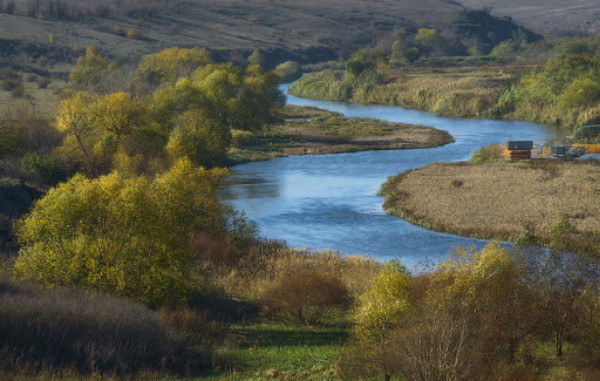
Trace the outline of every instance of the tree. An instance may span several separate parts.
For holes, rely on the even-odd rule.
[[[86,89],[88,90],[99,84],[105,79],[109,72],[114,70],[114,66],[111,65],[111,61],[100,54],[100,48],[93,45],[87,48],[85,55],[77,59],[75,67],[72,70],[69,75],[69,83],[75,87],[81,89]]]
[[[532,289],[528,286],[523,267],[511,253],[496,242],[492,242],[478,252],[462,248],[457,251],[454,258],[440,266],[433,274],[432,285],[433,294],[440,304],[448,301],[463,306],[463,313],[468,317],[470,328],[476,332],[476,342],[472,344],[482,361],[503,356],[508,362],[512,362],[521,339],[527,334],[535,323],[531,319],[530,307],[533,302]]]
[[[424,48],[428,50],[432,50],[440,46],[442,42],[442,38],[439,32],[434,28],[420,28],[415,36],[415,42]]]
[[[173,47],[161,51],[157,53],[145,56],[141,61],[138,67],[137,73],[143,81],[149,81],[156,85],[164,81],[170,83],[174,83],[180,78],[190,74],[199,67],[208,64],[212,61],[210,54],[206,49],[195,48],[191,49]]]
[[[80,174],[50,190],[47,195],[36,203],[33,209],[20,223],[17,234],[22,246],[14,267],[15,276],[20,279],[32,279],[47,286],[72,285],[108,291],[137,300],[152,306],[182,303],[194,286],[195,276],[193,263],[194,259],[188,247],[188,240],[194,232],[213,232],[221,230],[225,223],[225,209],[217,200],[217,185],[224,171],[195,168],[189,161],[183,160],[176,163],[171,169],[152,180],[144,176],[127,178],[116,172],[91,180]]]
[[[250,55],[247,60],[250,65],[257,65],[262,67],[265,63],[265,60],[262,53],[261,52],[258,48],[253,50],[253,51]]]
[[[77,92],[71,97],[62,101],[59,106],[56,127],[60,131],[68,136],[62,147],[74,143],[77,147],[82,156],[87,172],[92,174],[96,171],[94,158],[92,154],[92,140],[93,130],[89,121],[91,110],[91,105],[96,101],[96,97],[86,92]]]
[[[202,110],[190,110],[183,113],[178,119],[177,125],[171,133],[166,148],[168,153],[173,159],[188,158],[192,163],[210,168],[224,164],[226,160],[227,151],[230,145],[231,139],[231,133],[230,129],[209,119]]]
[[[411,308],[411,300],[410,296],[411,288],[410,276],[405,267],[401,265],[399,261],[394,260],[387,263],[368,289],[359,297],[356,315],[356,325],[352,333],[353,338],[342,359],[344,363],[348,357],[354,358],[353,363],[358,358],[363,366],[372,368],[375,372],[383,374],[386,381],[390,379],[397,368],[391,352],[391,339],[395,328],[399,326]]]

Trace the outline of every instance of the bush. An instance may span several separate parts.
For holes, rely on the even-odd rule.
[[[135,28],[129,28],[126,33],[127,38],[134,39],[141,39],[143,36],[141,31]]]
[[[34,153],[27,153],[21,160],[21,164],[22,168],[34,175],[39,180],[49,185],[55,185],[59,182],[65,180],[67,174],[65,169],[57,158],[53,157],[44,157]]]
[[[28,285],[0,279],[0,335],[3,344],[0,349],[1,367],[7,370],[27,368],[38,370],[72,369],[82,373],[98,372],[116,374],[135,373],[144,369],[166,370],[180,368],[179,363],[184,361],[183,346],[170,339],[167,330],[160,324],[156,313],[141,305],[105,294],[90,296],[79,290],[58,288],[50,291],[43,291]]]
[[[274,70],[280,75],[281,79],[280,81],[283,83],[291,82],[301,77],[302,72],[301,67],[297,62],[291,61],[287,61],[278,65]]]
[[[329,312],[337,308],[346,308],[349,304],[349,292],[340,279],[331,275],[315,270],[311,270],[298,273],[284,278],[277,282],[268,290],[263,298],[263,304],[278,317],[288,320],[299,322],[307,325],[318,323]]]
[[[231,143],[232,147],[236,148],[240,148],[245,145],[254,138],[254,134],[252,132],[248,131],[233,129],[231,132],[232,136],[232,140]]]
[[[501,159],[501,155],[504,149],[503,146],[497,144],[493,144],[482,148],[472,153],[471,162],[476,163],[482,163],[496,161]]]
[[[51,82],[52,82],[51,79],[50,79],[46,77],[38,77],[36,81],[36,83],[40,89],[46,89]]]

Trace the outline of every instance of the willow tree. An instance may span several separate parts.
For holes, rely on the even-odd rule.
[[[224,170],[207,170],[195,167],[187,160],[178,161],[169,171],[152,179],[145,177],[125,177],[116,172],[96,179],[89,179],[82,175],[78,175],[50,190],[46,196],[37,202],[32,210],[22,221],[18,229],[18,236],[22,246],[14,267],[15,276],[20,279],[32,279],[47,286],[72,285],[112,292],[153,306],[183,303],[195,285],[194,258],[187,243],[193,233],[218,231],[224,227],[226,215],[224,207],[217,201],[217,187]]]

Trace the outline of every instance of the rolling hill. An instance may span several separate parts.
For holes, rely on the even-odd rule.
[[[518,38],[535,39],[535,35],[506,19],[493,18],[483,12],[473,11],[452,0],[379,0],[375,1],[355,0],[243,0],[190,0],[183,2],[144,0],[119,0],[112,2],[89,0],[78,2],[71,0],[19,0],[14,9],[0,8],[0,54],[27,59],[28,51],[45,50],[47,55],[72,60],[60,49],[98,45],[115,57],[124,59],[138,56],[172,46],[198,46],[210,48],[220,57],[242,61],[253,48],[260,48],[267,53],[268,63],[275,64],[292,58],[300,62],[315,62],[346,57],[352,52],[365,46],[390,45],[398,35],[415,33],[420,28],[437,28],[458,51],[476,44],[486,47],[492,46],[503,39],[514,37]],[[18,47],[12,50],[6,48],[8,40]]]
[[[600,3],[596,0],[502,0],[491,0],[487,1],[477,0],[460,0],[462,4],[468,7],[477,8],[484,6],[490,8],[492,15],[503,17],[510,16],[516,21],[538,32],[553,35],[600,31]]]

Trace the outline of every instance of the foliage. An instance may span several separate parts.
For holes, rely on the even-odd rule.
[[[284,83],[291,82],[301,77],[302,73],[302,68],[300,64],[294,61],[287,61],[278,65],[277,65],[274,71],[281,77],[280,81]]]
[[[59,151],[60,157],[71,170],[83,169],[89,176],[97,176],[118,169],[130,174],[155,173],[168,168],[170,164],[181,158],[187,158],[196,165],[208,167],[224,166],[226,159],[226,154],[231,145],[231,129],[256,132],[264,127],[281,121],[276,113],[285,100],[278,88],[279,78],[275,73],[264,73],[260,67],[254,66],[243,69],[232,64],[209,64],[208,54],[205,50],[172,48],[144,57],[138,69],[138,75],[155,78],[163,86],[145,96],[132,96],[124,91],[98,95],[82,91],[74,92],[60,103],[57,118],[57,129],[67,135]]]
[[[21,167],[30,173],[34,175],[37,179],[43,183],[51,185],[55,185],[59,182],[65,180],[67,174],[65,169],[57,157],[45,157],[35,153],[29,153],[24,155],[21,161]]]
[[[379,373],[384,375],[387,381],[396,370],[395,361],[390,353],[393,332],[404,320],[412,307],[411,294],[411,283],[410,276],[405,267],[401,265],[399,261],[395,260],[387,263],[365,292],[359,297],[357,310],[355,318],[356,322],[349,348],[342,357],[339,376],[350,375],[353,371],[348,372],[348,364],[364,368],[361,373]]]
[[[257,48],[258,49],[254,49],[247,59],[249,65],[254,65],[261,66],[261,67],[265,65],[265,59],[263,56],[262,52]]]
[[[85,89],[89,89],[99,84],[106,79],[107,74],[115,69],[111,64],[109,59],[101,55],[100,50],[97,46],[93,46],[88,47],[85,55],[77,59],[76,65],[71,71],[69,75],[69,83],[76,88]]]
[[[579,115],[584,114],[582,110],[596,106],[600,100],[600,58],[590,54],[565,54],[549,60],[543,69],[524,76],[508,95],[508,101],[513,117],[534,118],[542,122],[563,125],[575,124]]]
[[[471,162],[476,163],[483,163],[497,161],[501,159],[501,155],[504,149],[504,147],[498,144],[494,144],[483,147],[476,151],[472,152]]]
[[[0,119],[0,158],[21,153],[27,133],[27,131],[23,125],[7,120]]]
[[[137,72],[142,81],[148,81],[155,84],[159,84],[163,81],[170,83],[174,83],[180,77],[188,75],[199,67],[212,62],[210,54],[206,49],[195,48],[191,49],[173,47],[160,51],[160,52],[144,56],[138,66]]]
[[[327,313],[336,308],[343,308],[348,306],[350,300],[348,290],[339,278],[320,271],[313,270],[301,272],[279,280],[263,297],[262,302],[266,306],[279,317],[307,325],[318,324]]]
[[[9,281],[3,278],[0,282],[0,310],[2,317],[0,321],[0,334],[2,338],[2,361],[0,367],[13,372],[26,369],[43,373],[69,369],[75,370],[81,374],[99,373],[103,375],[120,374],[135,374],[141,371],[152,369],[163,371],[181,371],[190,364],[191,357],[186,354],[183,346],[171,338],[168,329],[159,322],[156,313],[142,305],[113,296],[99,293],[91,295],[77,289],[56,288],[52,290],[41,290],[26,284]]]
[[[141,301],[149,305],[176,304],[183,302],[194,286],[193,258],[187,247],[188,237],[192,231],[214,231],[221,228],[224,219],[223,208],[216,200],[217,182],[223,172],[218,170],[209,171],[194,168],[189,161],[179,161],[172,169],[152,180],[145,177],[125,178],[117,172],[91,181],[80,174],[49,191],[45,197],[36,203],[32,211],[20,224],[18,235],[23,247],[13,269],[19,279],[33,279],[47,286],[60,285],[74,285],[109,291]]]
[[[589,367],[591,375],[598,370],[592,357],[586,356],[579,360],[567,359],[562,349],[568,339],[576,354],[598,349],[592,342],[600,316],[597,309],[599,264],[597,260],[551,252],[527,254],[509,250],[493,241],[480,250],[460,248],[430,273],[411,278],[411,307],[403,312],[403,317],[389,333],[385,348],[375,356],[370,355],[362,342],[353,338],[346,344],[338,366],[338,375],[343,379],[373,379],[378,372],[388,380],[396,373],[400,379],[449,380],[528,379],[536,374],[551,377],[548,368],[554,365],[571,367],[572,370]],[[555,351],[544,360],[540,359],[540,347],[554,347]],[[406,297],[402,295],[390,296],[388,303],[404,303]]]

